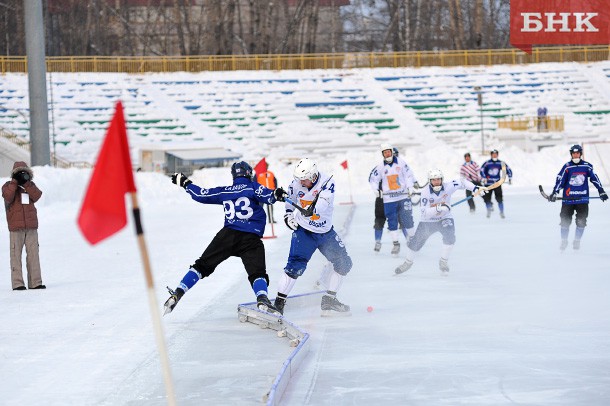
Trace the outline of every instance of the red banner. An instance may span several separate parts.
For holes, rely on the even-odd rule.
[[[533,44],[579,45],[610,44],[610,15],[607,0],[510,0],[510,44],[530,54]]]

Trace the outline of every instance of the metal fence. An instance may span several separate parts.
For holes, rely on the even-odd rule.
[[[175,56],[163,57],[93,56],[47,57],[47,72],[104,72],[133,73],[156,72],[163,73],[183,71],[188,72],[213,71],[335,69],[397,67],[418,67],[439,66],[443,67],[554,62],[592,62],[609,60],[610,45],[597,46],[557,47],[535,47],[530,55],[516,48],[506,49],[449,51],[393,52],[310,54],[246,55],[210,56]],[[0,56],[0,73],[27,73],[27,58],[23,56]]]
[[[564,116],[560,115],[556,116],[551,116],[539,117],[535,116],[527,117],[514,117],[498,119],[498,128],[504,128],[519,131],[523,131],[536,129],[539,132],[560,132],[564,131]]]

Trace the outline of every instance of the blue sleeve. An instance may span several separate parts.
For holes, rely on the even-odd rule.
[[[206,204],[222,204],[224,200],[221,193],[225,189],[222,187],[208,189],[202,188],[194,184],[190,184],[186,189],[186,192],[190,195],[192,199],[198,202]]]
[[[565,164],[561,169],[557,176],[556,182],[552,193],[553,193],[557,194],[562,187],[563,183],[564,183],[564,179],[567,172],[566,170],[567,164]]]
[[[590,167],[590,177],[591,181],[594,185],[600,194],[601,193],[604,191],[604,190],[601,182],[598,176],[594,173],[592,165]]]
[[[505,163],[508,177],[512,179],[513,173],[511,169],[508,165],[508,164]]]
[[[270,204],[274,204],[276,201],[272,190],[265,187],[257,183],[253,182],[252,186],[254,190],[254,199],[260,203]]]

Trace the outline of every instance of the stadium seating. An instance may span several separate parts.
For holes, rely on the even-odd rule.
[[[377,70],[189,73],[137,75],[115,74],[49,74],[48,99],[52,141],[59,155],[68,160],[93,162],[117,99],[124,102],[131,147],[135,148],[151,143],[216,143],[243,153],[258,148],[284,148],[297,155],[306,153],[331,154],[349,148],[375,151],[380,143],[388,141],[398,145],[418,145],[433,137],[456,147],[467,147],[480,140],[481,128],[490,141],[500,140],[508,130],[497,130],[498,118],[535,116],[538,107],[547,106],[549,115],[565,115],[566,132],[588,140],[607,138],[610,133],[610,91],[610,65],[606,62],[591,64],[547,64],[459,68],[381,69]],[[29,106],[26,75],[0,75],[0,126],[27,140],[29,136]],[[479,86],[483,101],[482,112],[478,104],[475,86]],[[557,134],[532,134],[533,137],[555,139]]]

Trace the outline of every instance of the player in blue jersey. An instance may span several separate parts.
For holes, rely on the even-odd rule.
[[[233,185],[205,189],[196,185],[182,173],[175,173],[172,177],[172,182],[184,188],[193,200],[205,204],[214,204],[223,205],[225,217],[224,226],[216,235],[200,257],[191,267],[175,290],[170,290],[170,297],[165,303],[165,314],[170,313],[184,294],[202,278],[210,276],[219,264],[232,256],[240,257],[246,270],[250,284],[257,298],[257,307],[264,311],[280,314],[267,297],[269,280],[266,270],[265,251],[261,238],[264,232],[267,217],[262,205],[276,203],[276,196],[282,196],[286,193],[281,187],[273,191],[257,183],[252,180],[253,168],[247,163],[242,161],[233,164],[231,168]]]
[[[498,159],[499,154],[498,150],[495,149],[490,152],[491,158],[484,163],[481,167],[481,186],[489,186],[498,181],[502,176],[501,171],[502,161]],[[493,209],[493,205],[491,201],[493,193],[497,201],[501,218],[505,218],[502,186],[499,186],[483,196],[483,199],[486,205],[487,211],[487,218],[489,218]],[[508,165],[506,164],[507,175],[509,184],[512,184],[512,171]]]
[[[606,201],[608,197],[602,186],[599,177],[594,173],[592,165],[582,159],[583,148],[579,145],[573,145],[570,149],[571,159],[561,169],[557,176],[556,182],[551,195],[549,197],[549,201],[553,202],[557,200],[556,196],[562,188],[563,190],[563,196],[562,205],[560,213],[561,241],[560,250],[565,250],[568,244],[569,227],[570,227],[574,213],[576,226],[575,235],[573,242],[573,248],[577,251],[580,247],[580,243],[586,224],[588,215],[589,193],[589,180],[597,189],[601,200]]]
[[[343,279],[350,271],[352,267],[352,261],[348,254],[344,244],[334,229],[332,222],[334,208],[335,184],[331,177],[318,171],[316,163],[312,159],[304,158],[299,161],[295,167],[293,173],[294,179],[289,187],[287,196],[291,201],[305,209],[311,206],[316,199],[313,215],[307,217],[290,204],[286,204],[286,212],[284,220],[288,228],[293,230],[288,260],[278,284],[278,292],[274,305],[282,314],[288,295],[298,279],[305,271],[308,263],[315,251],[319,250],[322,255],[332,263],[333,267],[329,280],[328,289],[321,299],[321,306],[322,316],[343,315],[350,315],[350,307],[340,302],[335,296],[343,283]],[[277,195],[278,200],[282,200],[283,196]]]

